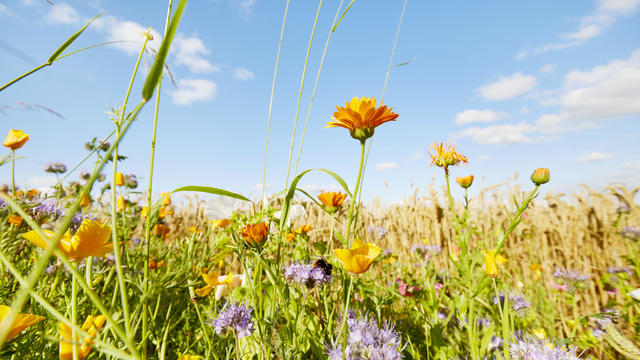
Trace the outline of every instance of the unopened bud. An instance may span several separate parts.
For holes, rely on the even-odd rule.
[[[537,186],[539,186],[546,183],[550,180],[550,174],[548,169],[546,168],[538,168],[532,173],[531,178],[532,182]]]
[[[465,177],[457,177],[456,180],[459,185],[463,188],[465,189],[469,188],[472,185],[474,178],[473,174]]]

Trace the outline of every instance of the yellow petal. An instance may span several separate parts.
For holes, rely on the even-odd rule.
[[[212,288],[212,286],[210,285],[206,285],[205,287],[198,289],[195,290],[195,293],[200,297],[204,297],[209,294]]]
[[[9,330],[7,337],[7,341],[13,338],[32,325],[36,323],[45,319],[44,317],[28,314],[17,314],[17,315],[12,324],[10,325]],[[0,323],[6,317],[10,310],[10,307],[5,305],[0,305]]]
[[[112,245],[105,244],[111,234],[111,227],[102,223],[88,219],[85,219],[72,239],[73,258],[80,259],[90,256],[103,256],[110,251]]]
[[[203,279],[207,284],[207,285],[214,286],[218,285],[218,280],[219,274],[217,271],[213,271],[209,273],[205,273],[201,274],[201,275]]]

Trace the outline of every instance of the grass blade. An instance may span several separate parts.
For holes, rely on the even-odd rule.
[[[200,186],[185,186],[172,191],[172,192],[191,191],[206,193],[218,195],[225,196],[245,201],[251,202],[251,200],[239,194],[235,193],[225,190],[217,188],[212,187]]]

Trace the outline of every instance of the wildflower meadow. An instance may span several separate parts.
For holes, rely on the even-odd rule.
[[[262,193],[252,196],[216,186],[216,180],[158,189],[155,174],[157,126],[164,121],[160,101],[174,76],[170,60],[186,12],[195,11],[198,1],[169,0],[162,36],[148,31],[138,35],[136,61],[131,63],[129,82],[122,85],[122,102],[104,113],[111,127],[109,133],[87,133],[82,161],[72,164],[61,160],[45,164],[42,171],[56,177],[56,184],[45,189],[24,187],[22,151],[44,139],[32,135],[28,122],[18,129],[4,126],[0,170],[12,180],[0,189],[0,359],[216,359],[255,360],[276,359],[514,359],[640,359],[640,209],[636,197],[640,186],[576,187],[571,195],[545,191],[557,173],[546,168],[523,168],[517,163],[503,164],[526,181],[492,184],[479,189],[482,173],[469,174],[466,165],[478,160],[447,138],[430,138],[419,166],[434,170],[440,185],[418,184],[424,190],[388,206],[364,197],[370,153],[378,151],[375,138],[403,121],[403,113],[382,97],[359,93],[335,100],[335,112],[321,114],[323,125],[304,127],[304,132],[330,132],[337,142],[348,144],[355,155],[348,174],[320,166],[302,170],[294,157],[294,142],[301,100],[299,96],[286,172],[281,175],[285,188],[270,194],[266,192],[271,106],[260,129],[266,131]],[[18,86],[37,87],[42,68],[52,73],[68,57],[83,57],[87,51],[102,51],[111,44],[77,45],[103,15],[97,14],[60,43],[44,62],[0,85],[0,100]],[[351,16],[353,1],[339,1],[320,61],[313,96],[325,56],[332,34]],[[153,132],[145,139],[126,137],[144,112],[153,119]],[[334,184],[333,190],[314,193],[301,186],[310,174],[323,176]],[[391,16],[397,28],[391,50],[385,81],[386,90],[407,1],[399,1],[400,18]],[[148,157],[124,152],[123,147],[128,141],[148,142]],[[149,165],[134,174],[123,171],[123,165],[136,159]],[[265,94],[267,101],[277,95],[277,59],[271,94]],[[282,2],[284,34],[290,1]],[[280,56],[282,38],[274,40],[274,55]],[[148,5],[165,10],[167,4],[152,2]],[[149,49],[150,41],[160,41],[158,49]],[[238,166],[263,168],[262,162]],[[303,132],[297,156],[302,152]]]

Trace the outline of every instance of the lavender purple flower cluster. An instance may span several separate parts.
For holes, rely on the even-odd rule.
[[[413,252],[417,252],[419,255],[424,256],[434,256],[438,254],[442,251],[442,246],[438,244],[415,244],[411,247],[410,251]]]
[[[254,325],[251,314],[253,310],[251,307],[245,304],[228,303],[225,307],[219,314],[218,318],[210,320],[208,324],[213,327],[214,327],[217,334],[221,334],[228,330],[234,331],[238,338],[252,335]]]
[[[577,286],[589,280],[589,276],[581,274],[575,271],[566,269],[558,269],[557,267],[553,274],[553,278],[554,277],[559,286],[563,287],[567,290],[573,291]]]
[[[620,235],[624,237],[629,238],[635,240],[640,238],[640,228],[633,226],[626,226],[620,231]]]
[[[508,298],[509,302],[512,306],[513,311],[519,314],[519,315],[523,315],[526,310],[530,307],[530,302],[521,294],[509,293]],[[494,305],[504,305],[506,294],[502,293],[497,296],[499,297],[494,297],[493,300]]]
[[[572,347],[567,347],[557,344],[552,344],[549,346],[545,341],[532,338],[522,338],[509,345],[509,350],[512,360],[575,360],[579,359],[579,355],[576,354],[578,348]]]
[[[312,264],[294,263],[283,269],[284,276],[287,281],[291,283],[297,283],[305,286],[310,289],[330,282],[332,277],[321,267],[317,267]]]
[[[61,174],[67,171],[67,168],[65,164],[60,162],[53,162],[44,165],[44,171],[50,173]]]
[[[378,360],[395,360],[402,359],[401,348],[401,338],[392,325],[387,323],[380,328],[374,319],[368,319],[367,316],[359,320],[355,317],[354,312],[350,312],[347,322],[349,331],[346,348],[344,348],[344,358],[343,355],[343,347],[340,345],[333,349],[329,349],[328,354],[330,360],[359,360],[363,359]]]

